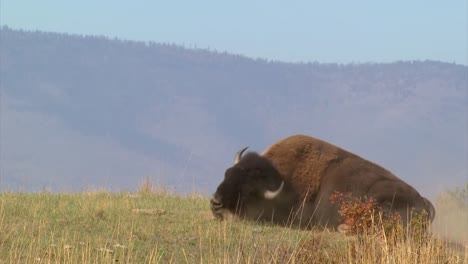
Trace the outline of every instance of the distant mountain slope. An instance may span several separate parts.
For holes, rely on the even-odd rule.
[[[464,183],[468,177],[467,166],[467,108],[468,66],[431,61],[339,65],[314,63],[294,64],[275,62],[204,50],[191,50],[173,45],[117,40],[104,37],[21,31],[3,27],[0,32],[0,86],[2,94],[1,133],[1,189],[71,189],[90,188],[135,189],[140,181],[148,176],[181,192],[195,190],[210,193],[220,180],[226,167],[232,163],[233,153],[246,144],[254,150],[261,151],[281,137],[295,133],[305,133],[327,140],[386,167],[430,195],[444,187]]]

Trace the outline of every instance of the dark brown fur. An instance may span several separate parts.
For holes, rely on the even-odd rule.
[[[315,138],[303,135],[295,135],[281,140],[274,144],[260,156],[250,153],[245,156],[239,163],[228,169],[225,181],[219,186],[215,196],[219,198],[236,195],[241,198],[242,204],[237,203],[236,208],[228,208],[234,213],[250,219],[263,220],[270,220],[276,223],[297,223],[301,226],[324,225],[335,227],[341,223],[342,219],[338,212],[338,208],[330,202],[329,197],[335,191],[354,194],[356,196],[373,196],[384,210],[399,212],[405,224],[411,208],[429,213],[430,220],[434,218],[435,211],[430,201],[420,195],[415,189],[387,170],[376,164],[329,143]],[[277,198],[271,201],[265,200],[259,195],[266,189],[276,189],[282,179],[285,183],[285,188]],[[244,185],[259,191],[241,191]]]

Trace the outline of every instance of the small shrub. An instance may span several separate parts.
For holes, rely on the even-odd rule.
[[[370,197],[356,197],[349,193],[345,194],[340,192],[334,192],[330,197],[330,201],[334,204],[338,204],[340,208],[339,213],[344,218],[344,222],[348,227],[349,234],[358,234],[365,233],[371,230],[375,225],[375,220],[379,219],[379,216],[381,212],[381,208],[377,206],[377,202],[374,198]]]
[[[375,199],[371,197],[356,197],[349,193],[345,194],[338,192],[334,192],[330,197],[332,204],[338,204],[340,208],[339,213],[344,218],[343,222],[347,225],[348,229],[347,234],[354,235],[379,233],[387,238],[391,238],[398,240],[410,238],[418,242],[427,242],[429,239],[429,230],[428,213],[425,211],[419,212],[413,209],[410,214],[410,219],[406,228],[403,228],[400,214],[396,212],[390,213],[386,212],[380,207]]]
[[[386,213],[372,197],[356,197],[349,193],[346,194],[335,192],[330,197],[331,202],[340,206],[339,213],[342,215],[344,224],[348,226],[348,235],[357,235],[356,240],[353,240],[348,243],[348,258],[353,263],[404,263],[408,262],[419,263],[431,263],[436,259],[443,263],[451,263],[451,256],[447,254],[442,243],[433,239],[428,231],[428,213],[424,211],[420,212],[413,209],[410,213],[410,218],[405,229],[403,227],[400,214],[396,213]]]

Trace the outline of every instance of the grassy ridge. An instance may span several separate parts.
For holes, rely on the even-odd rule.
[[[391,239],[378,236],[369,236],[359,240],[354,237],[346,237],[338,233],[323,231],[307,231],[236,221],[222,222],[214,220],[209,209],[207,197],[197,196],[178,196],[162,192],[143,192],[134,194],[99,192],[58,194],[46,193],[0,193],[0,263],[7,263],[268,263],[467,263],[467,250],[455,251],[446,248],[443,243],[432,240],[420,246],[411,241],[399,241],[395,244]]]

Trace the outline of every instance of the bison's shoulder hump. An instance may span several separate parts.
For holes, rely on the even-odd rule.
[[[322,176],[330,164],[339,159],[343,156],[350,155],[345,151],[327,142],[309,136],[301,135],[295,135],[283,139],[274,144],[261,155],[271,161],[274,166],[280,173],[283,178],[292,184],[295,190],[300,194],[313,193],[317,192]]]

